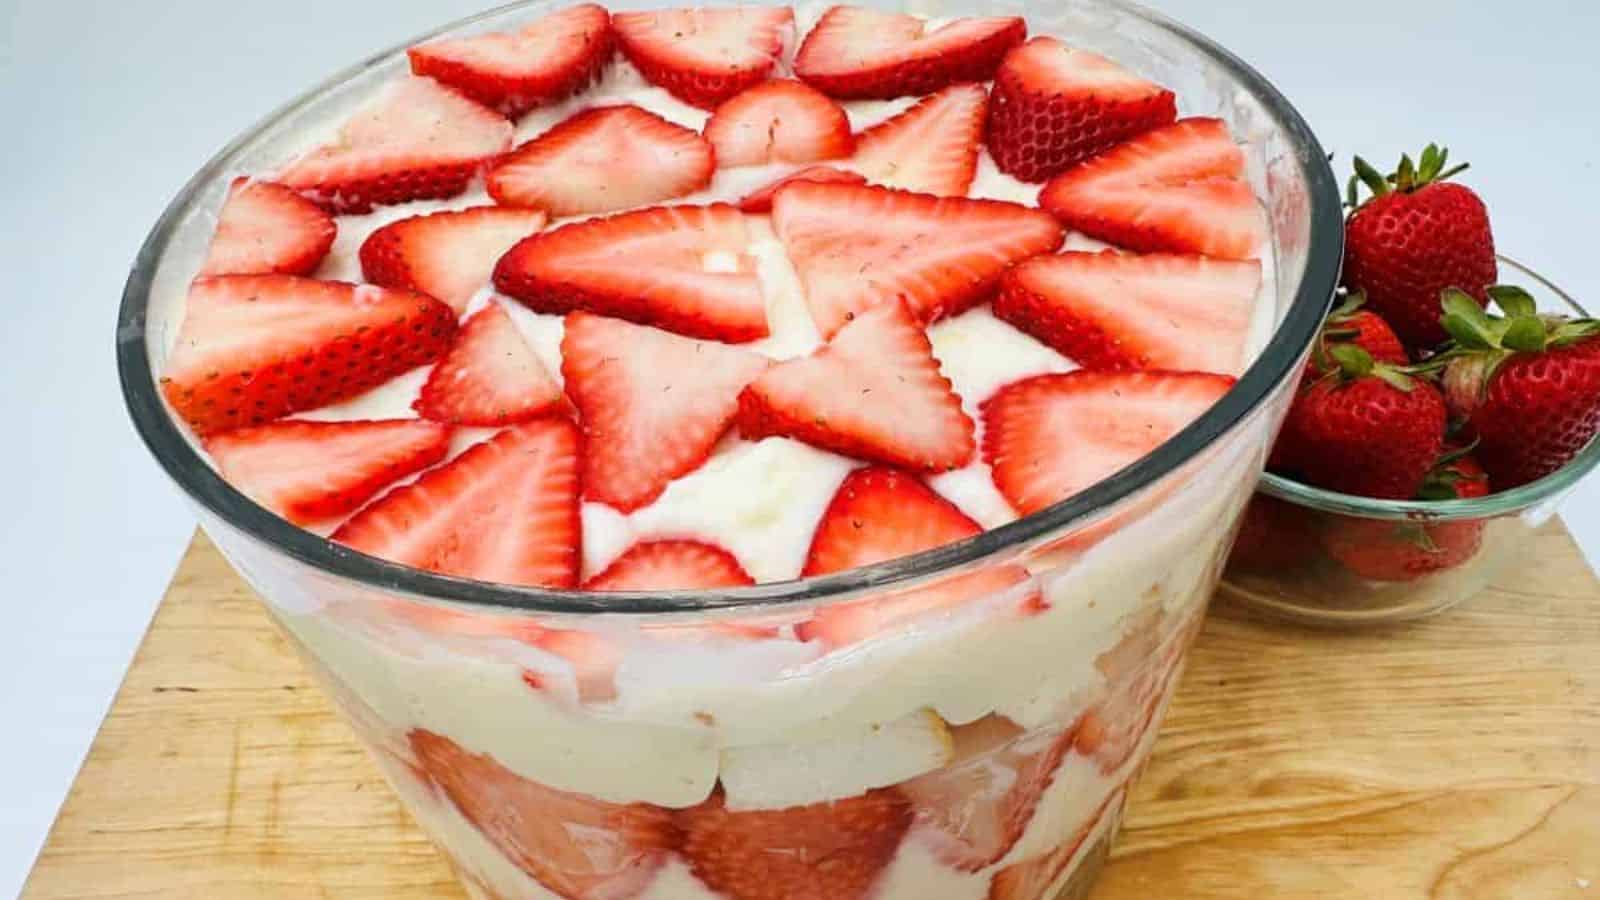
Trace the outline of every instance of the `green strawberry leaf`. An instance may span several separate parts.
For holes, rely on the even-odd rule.
[[[1441,296],[1442,317],[1441,324],[1459,346],[1470,349],[1489,349],[1499,346],[1501,330],[1474,298],[1458,288],[1445,289]]]
[[[1391,192],[1391,187],[1387,178],[1380,173],[1361,157],[1357,156],[1353,158],[1356,175],[1373,193],[1375,197],[1381,197]]]
[[[1502,346],[1508,349],[1524,352],[1540,352],[1546,348],[1546,327],[1544,322],[1536,316],[1529,315],[1509,319],[1500,340]]]
[[[1537,305],[1532,295],[1522,288],[1511,285],[1495,285],[1486,289],[1489,296],[1508,316],[1534,316],[1537,311]]]
[[[1600,333],[1600,320],[1588,319],[1567,319],[1560,317],[1550,317],[1546,320],[1550,328],[1548,336],[1550,345],[1559,347],[1568,345]]]

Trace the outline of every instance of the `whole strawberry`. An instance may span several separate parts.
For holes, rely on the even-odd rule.
[[[1365,295],[1359,292],[1351,292],[1328,316],[1304,373],[1305,380],[1311,380],[1338,366],[1327,353],[1328,346],[1337,343],[1353,344],[1367,351],[1375,361],[1401,366],[1409,364],[1409,357],[1400,339],[1384,319],[1370,310],[1364,308]]]
[[[1351,213],[1346,226],[1345,284],[1350,290],[1364,292],[1372,309],[1388,321],[1406,344],[1415,349],[1433,348],[1447,339],[1439,321],[1441,292],[1449,288],[1459,288],[1484,304],[1486,287],[1496,282],[1497,266],[1489,218],[1484,204],[1471,189],[1445,180],[1467,168],[1463,165],[1446,170],[1447,151],[1430,145],[1415,164],[1409,156],[1403,157],[1396,175],[1385,177],[1358,156],[1355,161],[1357,176],[1351,179],[1348,202],[1355,207],[1357,178],[1375,194]]]
[[[1349,494],[1386,499],[1408,499],[1415,496],[1441,453],[1447,414],[1443,398],[1432,384],[1385,363],[1376,363],[1366,350],[1350,344],[1333,344],[1326,350],[1338,367],[1299,392],[1285,421],[1275,459],[1314,485]]]
[[[1385,581],[1409,581],[1460,565],[1476,555],[1482,543],[1484,520],[1475,518],[1438,522],[1377,520],[1352,517],[1331,518],[1323,534],[1323,546],[1329,556],[1360,578]],[[1482,497],[1490,493],[1490,480],[1481,465],[1463,448],[1452,448],[1445,453],[1418,493],[1418,499],[1435,500]]]
[[[1491,316],[1461,291],[1446,292],[1443,321],[1456,345],[1447,355],[1444,383],[1450,412],[1465,423],[1465,432],[1477,438],[1476,453],[1499,490],[1511,488],[1542,478],[1567,464],[1600,429],[1600,321],[1540,315],[1531,296],[1517,287],[1495,286],[1488,291],[1505,316]]]

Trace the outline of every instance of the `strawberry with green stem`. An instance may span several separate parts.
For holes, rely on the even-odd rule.
[[[1564,466],[1585,447],[1600,427],[1600,321],[1539,314],[1532,296],[1520,288],[1500,284],[1486,291],[1505,316],[1490,315],[1463,291],[1451,290],[1443,293],[1441,325],[1454,339],[1454,347],[1439,357],[1449,412],[1464,422],[1464,431],[1477,438],[1477,455],[1499,489],[1509,489],[1541,478]]]
[[[1384,176],[1359,156],[1355,160],[1356,174],[1349,183],[1347,203],[1353,208],[1346,225],[1345,285],[1351,290],[1364,292],[1372,309],[1388,321],[1406,344],[1414,349],[1432,349],[1448,337],[1440,324],[1440,295],[1446,288],[1461,288],[1483,305],[1487,300],[1485,289],[1496,281],[1497,265],[1487,208],[1473,190],[1447,180],[1468,168],[1465,164],[1447,168],[1448,151],[1429,144],[1416,163],[1404,155],[1395,174]],[[1364,203],[1358,202],[1358,183],[1364,183],[1374,195]]]
[[[1376,361],[1404,367],[1410,361],[1404,346],[1394,331],[1382,317],[1365,308],[1366,296],[1359,291],[1345,293],[1343,299],[1328,316],[1305,370],[1305,381],[1310,381],[1337,366],[1327,351],[1330,344],[1343,343],[1356,345],[1367,351]]]
[[[1302,390],[1287,415],[1274,456],[1274,464],[1299,472],[1309,483],[1340,492],[1376,498],[1409,499],[1415,495],[1440,454],[1444,439],[1446,416],[1445,403],[1433,384],[1409,370],[1376,361],[1364,348],[1351,344],[1332,344],[1326,352],[1338,366]]]

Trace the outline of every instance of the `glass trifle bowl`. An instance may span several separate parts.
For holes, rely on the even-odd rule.
[[[203,166],[164,214],[138,256],[121,305],[117,346],[125,397],[138,430],[168,474],[195,500],[203,528],[253,589],[473,897],[594,900],[776,897],[899,900],[1080,896],[1094,880],[1116,831],[1132,779],[1144,761],[1295,382],[1335,289],[1343,244],[1338,189],[1321,148],[1297,113],[1262,76],[1202,36],[1130,4],[952,4],[949,15],[1024,15],[1031,30],[1094,49],[1177,92],[1183,114],[1221,117],[1245,146],[1252,185],[1269,222],[1262,338],[1253,362],[1211,408],[1148,455],[1064,501],[941,548],[834,574],[714,590],[583,592],[481,582],[424,571],[363,554],[279,518],[222,479],[157,387],[183,313],[182,297],[205,257],[217,210],[235,175],[269,171],[314,145],[407,68],[404,46],[376,56],[287,105]],[[830,611],[871,609],[936,590],[943,599],[927,614],[895,619],[850,642],[809,641],[804,624]],[[559,6],[538,1],[509,5],[407,42],[512,29]],[[726,497],[758,519],[794,502],[778,470],[748,497]]]

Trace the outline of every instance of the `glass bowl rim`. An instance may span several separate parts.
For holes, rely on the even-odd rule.
[[[1316,511],[1372,519],[1400,521],[1445,521],[1492,518],[1511,514],[1562,495],[1600,464],[1600,436],[1593,439],[1565,466],[1539,480],[1508,490],[1477,498],[1427,501],[1411,500],[1386,500],[1352,495],[1308,485],[1270,472],[1263,474],[1258,490],[1269,496]],[[1533,281],[1581,317],[1589,315],[1584,307],[1564,290],[1528,266],[1505,254],[1496,254],[1503,272],[1507,268],[1516,272],[1519,278]]]
[[[1094,0],[1094,4],[1142,20],[1181,41],[1251,95],[1282,134],[1305,179],[1308,239],[1303,273],[1290,306],[1258,358],[1215,405],[1150,454],[1087,489],[1048,508],[956,543],[876,565],[826,575],[719,590],[592,592],[492,583],[429,572],[359,553],[279,518],[225,482],[194,448],[173,419],[155,383],[146,338],[146,314],[158,266],[181,221],[204,189],[226,174],[236,154],[262,132],[358,76],[401,55],[408,47],[512,12],[556,7],[556,0],[519,0],[441,25],[347,67],[272,112],[226,145],[193,175],[165,209],[138,252],[123,293],[116,336],[118,369],[125,402],[138,433],[165,472],[202,508],[245,536],[322,574],[429,603],[448,603],[476,610],[586,614],[662,614],[849,600],[890,586],[907,587],[951,574],[1000,553],[1066,532],[1170,474],[1253,415],[1298,368],[1330,304],[1339,277],[1344,245],[1340,190],[1322,146],[1296,109],[1262,74],[1206,36],[1130,0]]]

